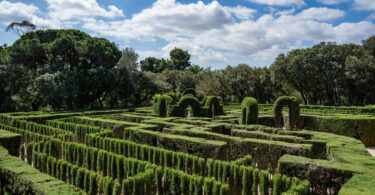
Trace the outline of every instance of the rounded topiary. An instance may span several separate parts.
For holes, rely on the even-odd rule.
[[[182,97],[181,98],[178,103],[176,107],[174,109],[172,115],[175,116],[184,117],[186,109],[190,106],[192,108],[193,116],[201,116],[202,109],[199,100],[193,96],[189,94]]]
[[[273,106],[274,121],[274,125],[277,127],[281,127],[282,125],[282,110],[284,106],[288,106],[289,108],[289,128],[292,129],[296,128],[297,122],[299,118],[300,112],[300,108],[299,103],[297,98],[292,96],[280,96],[275,102]]]
[[[212,117],[220,114],[220,112],[221,114],[223,109],[222,106],[220,105],[220,101],[218,97],[216,96],[205,96],[203,101],[205,110],[206,108],[206,113],[207,117]]]
[[[183,95],[192,94],[194,96],[196,96],[196,92],[195,89],[191,88],[189,88],[185,90],[183,94]]]
[[[168,114],[168,107],[171,102],[173,102],[173,98],[168,95],[163,94],[158,97],[157,101],[154,105],[154,113],[158,116],[162,117],[166,117]]]
[[[246,125],[251,124],[257,124],[258,122],[258,105],[257,100],[251,97],[246,97],[242,102],[241,106],[242,114],[242,118],[241,123]]]

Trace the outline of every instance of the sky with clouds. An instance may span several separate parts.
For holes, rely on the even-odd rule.
[[[54,28],[66,29],[70,28],[79,29],[93,36],[104,37],[116,43],[120,49],[131,46],[140,55],[140,59],[151,56],[168,58],[170,50],[176,47],[188,50],[192,57],[193,64],[220,69],[224,68],[228,65],[235,65],[242,63],[260,67],[270,65],[278,54],[287,52],[293,49],[309,47],[322,41],[333,41],[339,43],[359,43],[370,36],[375,34],[375,0],[224,0],[212,1],[204,0],[200,1],[184,0],[20,0],[5,0],[0,2],[0,44],[6,44],[11,45],[18,37],[4,30],[9,23],[16,21],[28,20],[43,29]]]

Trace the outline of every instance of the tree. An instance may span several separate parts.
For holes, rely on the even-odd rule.
[[[118,106],[119,100],[120,100],[121,105],[126,106],[131,96],[135,91],[136,86],[135,85],[135,81],[138,76],[138,59],[139,55],[131,48],[125,48],[122,52],[122,56],[115,68],[116,76],[111,80],[114,80],[112,85],[116,85],[110,99],[110,107]]]
[[[28,21],[24,20],[26,21],[22,21],[21,23],[13,22],[7,26],[6,30],[5,30],[6,32],[11,31],[13,31],[16,35],[20,36],[19,37],[28,32],[30,32],[36,30],[37,26],[33,24]]]
[[[127,68],[128,71],[133,72],[137,71],[138,69],[139,64],[138,63],[138,59],[139,55],[134,51],[134,49],[127,47],[122,52],[122,56],[118,62],[119,66]]]
[[[146,59],[140,61],[141,67],[141,71],[145,71],[156,72],[156,68],[158,64],[157,63],[159,59],[158,59],[154,57],[149,57],[145,58]]]
[[[183,50],[178,48],[176,48],[170,51],[170,62],[171,60],[172,69],[177,70],[185,70],[191,65],[190,62],[190,57],[191,57],[188,51]]]
[[[354,85],[354,93],[351,93],[350,96],[354,103],[359,104],[367,103],[371,103],[375,102],[375,61],[373,56],[367,55],[360,58],[353,56],[348,57],[346,61],[346,68],[345,75],[350,82]]]
[[[375,56],[375,35],[372,36],[367,39],[362,41],[363,48],[364,48],[366,52],[370,55]]]
[[[44,83],[47,81],[59,80],[62,76],[51,76],[59,71],[66,76],[73,82],[68,86],[73,85],[76,89],[75,94],[61,96],[65,98],[60,103],[69,109],[74,108],[84,108],[88,106],[96,107],[94,102],[98,102],[101,107],[106,95],[113,90],[112,79],[114,76],[113,69],[121,57],[121,53],[114,44],[105,39],[92,37],[85,33],[77,30],[49,30],[43,31],[39,30],[34,32],[29,32],[25,34],[10,47],[10,64],[25,67],[29,76],[29,86],[24,88],[31,89],[35,89],[32,84],[34,79],[39,83]],[[45,105],[45,100],[38,97],[47,97],[48,90],[39,89],[35,91],[30,91],[26,90],[20,94],[21,98],[31,102],[33,110],[38,110],[40,106]],[[41,85],[47,89],[52,86]],[[61,88],[60,92],[67,90]]]

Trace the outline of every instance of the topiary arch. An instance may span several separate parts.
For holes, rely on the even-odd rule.
[[[157,116],[163,117],[167,117],[168,115],[168,108],[169,104],[173,101],[173,98],[168,95],[164,94],[159,96],[158,97],[156,104],[154,108],[154,111]]]
[[[220,104],[219,98],[216,96],[205,96],[203,102],[202,102],[206,111],[205,113],[207,117],[213,117],[219,115],[221,112],[222,114],[222,106]]]
[[[182,97],[181,98],[177,105],[177,106],[174,110],[173,116],[184,117],[186,109],[190,106],[192,108],[193,116],[201,116],[202,109],[199,100],[193,96],[189,94]]]
[[[257,124],[258,122],[258,105],[257,100],[251,97],[246,97],[242,102],[241,106],[242,114],[242,118],[241,123],[246,125],[251,124]]]
[[[300,112],[300,108],[299,103],[296,97],[290,96],[280,96],[275,102],[273,107],[274,121],[274,125],[277,127],[281,127],[282,125],[282,110],[284,106],[288,106],[289,108],[289,129],[293,129],[296,128],[297,122],[299,118]]]

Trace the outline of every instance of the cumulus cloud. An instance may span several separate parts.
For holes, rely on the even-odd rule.
[[[122,17],[124,16],[123,11],[115,6],[111,5],[106,9],[100,6],[96,0],[46,0],[48,4],[49,13],[51,17],[61,19],[59,20],[82,19],[96,17],[102,17],[109,18]]]
[[[303,6],[305,5],[305,2],[302,0],[247,0],[247,1],[255,3],[268,5],[275,6],[288,6],[292,5]]]
[[[240,57],[246,56],[250,57],[254,56],[260,59],[264,56],[268,58],[295,46],[289,42],[304,41],[310,41],[317,42],[324,41],[349,42],[358,42],[371,34],[375,30],[375,26],[372,22],[343,23],[335,25],[328,22],[344,16],[345,12],[338,9],[324,8],[309,8],[296,13],[293,9],[284,13],[266,14],[254,20],[251,16],[250,11],[245,11],[250,14],[242,17],[236,16],[234,9],[240,10],[239,7],[225,7],[215,1],[205,4],[201,2],[186,4],[182,4],[172,0],[157,0],[152,7],[145,9],[131,18],[118,21],[108,22],[103,21],[87,22],[83,27],[107,36],[113,36],[125,40],[134,39],[151,40],[159,38],[169,43],[164,47],[162,56],[167,57],[169,50],[178,47],[184,48],[190,51],[200,63],[226,62],[230,53]],[[234,17],[243,18],[237,22]]]
[[[26,20],[31,22],[39,27],[58,28],[62,25],[61,24],[60,21],[41,17],[42,13],[40,12],[39,8],[31,4],[29,5],[22,3],[14,3],[6,1],[1,1],[0,4],[0,23],[4,25],[8,25],[13,22],[20,22]]]
[[[147,50],[138,51],[141,59],[148,56],[163,57],[169,57],[169,51],[176,47],[182,48],[191,52],[193,63],[208,65],[228,63],[228,59],[241,59],[245,58],[263,60],[269,59],[273,60],[278,54],[294,48],[303,47],[300,43],[305,42],[335,41],[339,43],[351,42],[358,43],[372,34],[375,30],[375,25],[369,21],[332,24],[332,20],[344,17],[345,11],[324,7],[314,7],[302,10],[294,8],[260,16],[254,19],[253,15],[257,11],[243,6],[224,6],[216,1],[205,3],[201,1],[186,4],[180,3],[175,0],[158,0],[148,7],[128,18],[118,18],[123,16],[122,10],[115,7],[104,8],[98,4],[96,0],[46,0],[48,4],[48,13],[41,13],[38,7],[21,3],[11,3],[7,1],[0,2],[0,23],[6,23],[16,18],[29,19],[33,22],[40,24],[60,24],[64,27],[82,25],[79,27],[97,36],[113,37],[124,42],[131,40],[154,41],[160,40],[167,43],[155,51]],[[250,0],[269,5],[301,5],[305,2],[301,0],[283,0],[279,1],[265,0]],[[355,3],[362,2],[366,0],[355,0]]]
[[[362,10],[375,10],[375,1],[371,0],[354,0],[355,8]]]
[[[338,18],[343,17],[345,14],[346,13],[338,9],[332,9],[324,7],[322,8],[318,8],[314,7],[312,8],[311,8],[304,10],[295,17],[302,19],[308,20],[313,19],[321,21],[327,21]]]
[[[234,14],[238,19],[243,19],[241,20],[252,18],[254,13],[257,11],[253,9],[252,9],[242,6],[237,6],[235,7],[224,7],[224,9]]]
[[[36,13],[39,12],[39,8],[33,5],[28,5],[21,3],[12,3],[7,1],[3,1],[1,2],[0,3],[0,22],[7,25],[8,24],[14,21],[16,21],[31,20]]]
[[[343,3],[351,2],[353,0],[318,0],[318,2],[329,5],[335,5]]]

